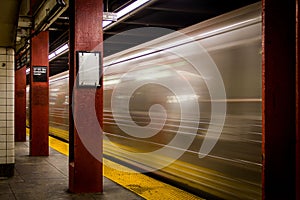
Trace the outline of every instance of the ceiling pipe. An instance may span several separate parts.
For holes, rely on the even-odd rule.
[[[51,24],[52,24],[57,15],[62,9],[66,7],[66,3],[62,0],[56,0],[56,3],[52,9],[47,11],[46,9],[47,14],[46,15],[41,22],[40,21],[36,27],[36,23],[34,26],[34,33],[32,33],[36,35],[40,32],[45,30]],[[41,15],[40,13],[44,12],[41,10],[44,9],[44,6],[41,6],[37,12],[35,13],[34,18],[35,19]]]
[[[38,24],[34,24],[34,32],[29,35],[25,40],[25,42],[23,46],[16,52],[16,54],[20,54],[28,49],[30,45],[30,39],[37,35],[42,31],[46,30],[55,20],[58,16],[59,15],[62,13],[63,9],[67,9],[68,5],[68,0],[56,0],[56,3],[52,9],[48,11],[48,12],[46,15]],[[49,0],[47,1],[45,1],[42,3],[34,14],[34,18],[35,20],[38,15],[42,15],[39,13],[43,12],[44,7]]]

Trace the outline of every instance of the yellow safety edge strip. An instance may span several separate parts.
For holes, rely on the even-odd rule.
[[[181,199],[188,200],[201,200],[202,198],[196,196],[185,191],[170,185],[154,179],[143,174],[137,172],[124,166],[118,164],[107,159],[103,158],[103,172],[105,177],[115,182],[125,188],[129,190],[146,199],[153,200],[163,200],[170,199],[174,200],[178,199],[183,200]],[[67,156],[68,156],[69,152],[68,150],[69,144],[56,139],[49,136],[49,143],[50,147]]]

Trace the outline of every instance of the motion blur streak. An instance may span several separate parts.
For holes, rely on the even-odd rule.
[[[182,33],[196,39],[199,44],[204,47],[217,66],[223,80],[226,92],[226,99],[211,99],[205,80],[211,80],[215,77],[203,77],[190,67],[188,62],[163,53],[155,52],[148,52],[147,56],[136,48],[105,58],[104,87],[104,132],[109,140],[104,140],[104,156],[118,160],[143,169],[155,169],[159,163],[167,162],[170,158],[162,155],[139,157],[130,156],[125,152],[147,153],[162,148],[167,148],[171,151],[182,152],[182,156],[166,167],[156,171],[154,173],[165,178],[183,188],[193,192],[202,197],[214,197],[226,199],[261,199],[261,134],[262,130],[261,113],[261,30],[260,3],[258,3],[209,20],[184,29]],[[127,63],[134,64],[144,63],[144,67],[134,72],[135,76],[128,76],[126,81],[132,82],[148,77],[143,75],[150,75],[158,80],[163,79],[172,82],[178,90],[186,90],[178,82],[177,78],[165,68],[159,68],[167,65],[180,72],[180,76],[189,82],[195,93],[177,96],[167,88],[157,84],[146,84],[136,89],[130,98],[129,105],[130,118],[118,116],[119,123],[131,130],[131,121],[140,126],[146,126],[150,123],[149,110],[152,105],[159,104],[164,108],[166,114],[164,124],[157,134],[148,138],[134,137],[123,132],[117,124],[113,115],[111,105],[111,96],[116,85],[123,84],[121,78],[128,70]],[[68,71],[51,78],[50,93],[50,124],[53,135],[68,140],[68,120]],[[211,110],[212,102],[226,102],[227,110],[224,127],[216,145],[206,157],[200,159],[198,153],[207,132],[209,125],[218,129],[219,124],[211,124]],[[180,120],[181,112],[180,103],[184,101],[196,101],[200,109],[200,119],[189,115],[184,119]],[[183,149],[175,144],[169,145],[170,141],[178,134],[182,137],[188,136],[196,130],[193,126],[198,123],[195,138],[188,149]],[[143,45],[144,47],[157,45],[157,49],[162,45],[167,45],[171,48],[173,43],[180,44],[180,39],[164,37]],[[129,58],[129,59],[112,62],[121,56]],[[160,115],[153,115],[152,118],[160,119]],[[186,49],[186,53],[197,54]],[[117,98],[129,98],[121,95]],[[180,124],[183,125],[178,133]],[[138,59],[133,55],[139,55]]]

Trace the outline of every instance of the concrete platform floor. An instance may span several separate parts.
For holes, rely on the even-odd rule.
[[[143,198],[125,189],[121,186],[104,177],[104,193],[88,194],[72,194],[68,192],[68,157],[52,149],[50,151],[50,157],[33,157],[29,156],[29,151],[28,142],[15,142],[15,176],[8,179],[0,179],[0,200],[62,200],[66,199],[71,200],[103,200],[141,200]]]

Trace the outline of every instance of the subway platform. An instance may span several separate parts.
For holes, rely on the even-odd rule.
[[[85,200],[105,199],[110,200],[116,200],[120,199],[125,200],[139,200],[143,198],[104,177],[103,176],[104,191],[103,193],[83,194],[73,194],[68,192],[68,157],[51,148],[50,149],[50,156],[46,157],[35,157],[29,156],[29,142],[15,142],[15,176],[6,179],[0,178],[0,199],[3,200],[51,200],[62,200],[66,199]]]

